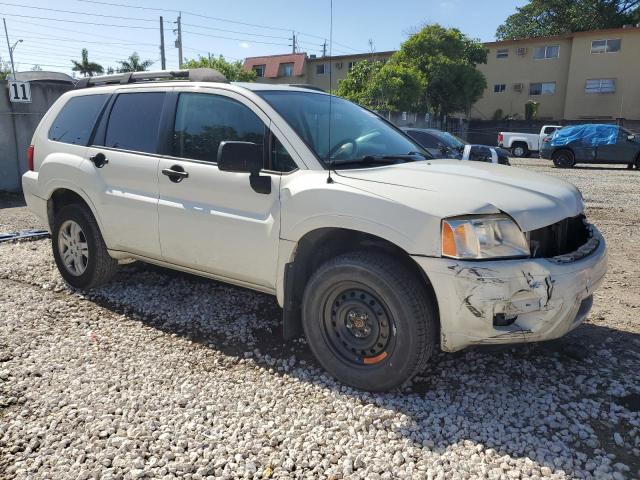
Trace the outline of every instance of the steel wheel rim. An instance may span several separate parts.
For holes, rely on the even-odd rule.
[[[80,276],[85,272],[88,264],[89,254],[88,243],[85,235],[82,229],[78,223],[72,220],[67,220],[61,225],[58,235],[58,249],[62,263],[67,271],[74,276]]]
[[[518,147],[514,148],[514,155],[518,157],[520,157],[524,155],[524,148],[522,147]]]
[[[385,360],[391,353],[395,344],[395,322],[386,305],[372,290],[365,286],[354,282],[337,286],[330,291],[324,298],[323,305],[323,334],[330,349],[341,359],[354,366],[366,367],[378,364]]]

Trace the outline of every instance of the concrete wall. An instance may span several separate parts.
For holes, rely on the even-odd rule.
[[[69,83],[46,81],[34,81],[30,83],[32,99],[32,103],[9,103],[8,82],[4,80],[0,82],[0,191],[21,191],[21,176],[27,168],[26,152],[38,123],[51,105],[57,100],[59,96],[74,87]]]
[[[525,105],[530,99],[539,103],[538,117],[553,119],[564,118],[564,107],[568,74],[570,67],[572,44],[570,37],[553,39],[488,43],[489,54],[487,64],[478,65],[478,69],[485,75],[487,82],[487,89],[482,97],[474,106],[471,113],[471,118],[492,119],[495,112],[500,108],[505,116],[517,115],[521,119],[525,119]],[[531,83],[549,83],[554,81],[556,85],[555,95],[529,95],[529,87]],[[560,45],[559,58],[533,59],[535,47]],[[493,87],[498,84],[506,84],[506,91],[496,94]],[[497,58],[497,52],[504,49],[508,50],[508,56],[504,58]],[[518,48],[526,48],[526,55],[517,55]],[[518,92],[514,87],[515,84],[522,84],[522,91]]]
[[[606,118],[613,119],[617,118],[640,119],[640,29],[629,29],[612,32],[574,34],[570,73],[566,99],[565,119]],[[584,93],[587,79],[616,79],[616,93]],[[591,54],[591,41],[605,39],[621,39],[620,52]]]

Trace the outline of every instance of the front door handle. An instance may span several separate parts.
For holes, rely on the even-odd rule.
[[[108,160],[105,155],[101,152],[99,152],[89,158],[90,161],[94,164],[96,168],[101,168],[106,164],[108,163]]]
[[[184,178],[188,178],[189,176],[188,172],[184,171],[183,167],[179,165],[174,165],[170,168],[162,169],[162,174],[169,177],[172,182],[177,183],[181,182]]]

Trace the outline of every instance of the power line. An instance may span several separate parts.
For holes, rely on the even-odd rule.
[[[183,30],[183,33],[188,33],[193,35],[197,35],[205,37],[222,39],[243,42],[241,41],[263,44],[269,45],[288,46],[287,44],[278,43],[261,41],[248,39],[234,38],[222,36],[213,35],[190,31]]]
[[[181,10],[182,14],[191,15],[197,17],[213,20],[258,28],[290,32],[292,28],[277,27],[250,23],[232,20],[224,18],[211,16],[188,11]],[[97,0],[78,0],[76,1],[87,3],[114,6],[126,8],[133,8],[147,10],[160,11],[178,13],[178,10],[160,8],[109,2]],[[326,36],[321,36],[305,32],[298,32],[299,34],[324,40]],[[358,52],[360,51],[334,41],[333,44],[341,46],[344,48]]]
[[[41,20],[54,21],[68,23],[90,25],[100,26],[105,27],[128,28],[137,29],[152,30],[156,30],[156,27],[148,27],[127,25],[123,25],[109,24],[89,22],[77,20],[73,20],[59,19],[48,17],[43,17],[27,15],[14,14],[2,13],[3,16],[17,17],[22,18],[29,18]]]
[[[287,37],[276,36],[260,34],[230,30],[222,29],[211,27],[200,25],[190,24],[186,23],[182,23],[183,26],[195,27],[214,31],[218,31],[237,34],[255,36],[267,38],[279,39],[286,40],[290,39]]]
[[[60,9],[46,8],[44,7],[19,4],[4,2],[0,2],[0,5],[10,6],[40,10],[56,12],[61,13],[67,13],[75,15],[82,15],[98,17],[105,18],[109,18],[125,20],[131,20],[149,22],[154,22],[157,20],[148,19],[137,17],[129,17],[109,15],[65,10]]]

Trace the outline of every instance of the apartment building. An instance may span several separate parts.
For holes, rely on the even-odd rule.
[[[568,35],[484,43],[488,50],[488,63],[477,66],[487,79],[487,89],[482,98],[471,108],[470,117],[476,119],[490,119],[509,116],[524,119],[526,102],[532,100],[538,103],[538,118],[553,120],[612,120],[620,118],[628,120],[640,120],[640,25],[625,28],[573,33]],[[335,90],[354,64],[365,59],[387,61],[394,51],[373,53],[322,57],[301,53],[247,58],[243,66],[248,70],[255,69],[259,81],[268,83],[307,84],[329,91],[329,72],[332,68],[331,89]]]
[[[487,64],[477,66],[487,79],[487,89],[470,113],[472,118],[489,119],[499,116],[525,117],[525,104],[531,100],[538,102],[538,118],[558,120],[610,120],[621,118],[640,121],[640,27],[634,26],[626,28],[581,32],[560,36],[486,43],[489,52]]]
[[[244,66],[245,70],[254,70],[258,76],[257,81],[268,83],[291,84],[307,84],[315,86],[327,91],[336,89],[340,80],[344,79],[355,63],[364,60],[387,61],[394,51],[320,57],[299,53],[258,57],[249,57],[245,59]]]

